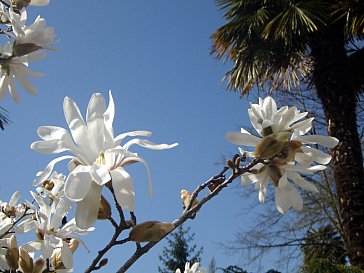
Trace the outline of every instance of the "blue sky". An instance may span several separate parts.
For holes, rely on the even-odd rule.
[[[56,31],[59,51],[49,53],[45,60],[30,66],[33,70],[46,73],[46,77],[33,80],[39,90],[39,96],[33,97],[20,90],[21,102],[17,106],[8,95],[0,104],[9,111],[12,122],[0,136],[2,154],[0,186],[0,199],[7,200],[15,190],[21,190],[23,198],[28,198],[36,172],[42,169],[54,156],[38,154],[28,148],[32,142],[38,140],[35,129],[42,125],[54,125],[67,128],[62,107],[64,97],[69,96],[77,102],[84,114],[92,93],[100,92],[107,96],[108,90],[112,90],[116,106],[114,129],[116,133],[138,130],[148,130],[154,132],[150,140],[157,143],[180,143],[177,148],[164,151],[136,150],[148,163],[151,170],[154,192],[152,197],[148,198],[147,175],[143,166],[132,166],[128,169],[136,187],[136,214],[139,222],[151,220],[172,221],[178,217],[182,211],[179,193],[182,188],[192,190],[209,178],[219,172],[222,155],[232,155],[237,152],[236,147],[225,140],[224,136],[227,131],[238,131],[240,125],[249,126],[247,118],[248,101],[235,93],[227,92],[221,80],[228,67],[216,61],[209,54],[211,44],[210,35],[223,24],[222,13],[218,11],[214,1],[160,1],[92,1],[52,1],[48,7],[29,9],[29,16],[33,19],[40,13]],[[196,235],[196,245],[205,247],[201,263],[207,267],[213,255],[219,267],[225,267],[232,264],[246,264],[239,255],[227,256],[217,243],[233,240],[235,232],[255,222],[256,211],[252,210],[246,215],[241,215],[241,209],[248,206],[250,202],[258,203],[257,198],[247,201],[237,196],[242,187],[231,187],[202,209],[196,218],[188,223]],[[107,222],[96,225],[96,231],[84,239],[92,253],[80,249],[75,258],[75,272],[81,272],[91,261],[108,237],[112,228]],[[128,272],[156,272],[164,241],[139,260]],[[118,247],[108,255],[111,262],[105,269],[97,272],[114,272],[131,253],[130,247]],[[265,270],[273,268],[271,258],[262,261]],[[256,272],[256,265],[244,266],[250,272]],[[66,171],[64,165],[60,164],[57,170]]]

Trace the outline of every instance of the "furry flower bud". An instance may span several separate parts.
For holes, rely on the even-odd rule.
[[[158,241],[163,238],[163,237],[174,229],[174,225],[172,223],[164,222],[152,221],[148,221],[137,225],[133,227],[129,234],[130,241],[131,240],[139,243],[144,242],[154,242]]]

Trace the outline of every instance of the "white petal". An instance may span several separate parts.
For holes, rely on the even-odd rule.
[[[133,131],[129,132],[123,133],[115,137],[114,142],[116,146],[120,145],[121,141],[125,139],[123,138],[130,137],[139,136],[148,137],[152,135],[152,133],[148,131]]]
[[[302,145],[301,149],[303,152],[310,155],[314,161],[320,164],[326,165],[327,164],[331,161],[332,156],[317,149],[303,146]]]
[[[103,118],[104,116],[105,132],[105,149],[109,149],[113,147],[114,147],[114,138],[113,123],[115,112],[115,107],[114,102],[111,91],[109,91],[109,103],[108,107],[104,113]]]
[[[178,144],[179,143],[169,144],[156,144],[144,139],[134,139],[129,141],[122,147],[127,150],[128,150],[129,147],[135,144],[136,144],[145,148],[151,149],[154,150],[160,150],[169,149],[177,146]]]
[[[103,187],[98,185],[95,183],[91,183],[91,186],[87,195],[83,200],[78,203],[75,215],[75,218],[77,226],[82,229],[86,229],[94,225],[97,219],[99,209],[100,205],[101,194]]]
[[[276,103],[274,99],[268,96],[268,97],[265,98],[263,103],[263,107],[265,111],[266,116],[269,117],[270,117],[277,112],[277,107]]]
[[[104,132],[105,128],[104,119],[104,113],[106,110],[106,104],[103,95],[99,93],[94,93],[89,102],[86,115],[87,127],[90,139],[95,148],[96,151],[104,151]]]
[[[40,172],[37,178],[34,180],[33,185],[36,186],[40,184],[46,180],[47,179],[48,179],[52,172],[55,164],[59,162],[60,161],[67,159],[71,159],[75,157],[72,156],[62,156],[55,159],[48,163],[48,164],[44,170],[45,171]]]
[[[66,197],[75,202],[77,202],[83,200],[86,196],[90,190],[91,184],[96,184],[92,182],[92,179],[90,173],[90,167],[88,166],[83,166],[81,165],[76,167],[68,176],[66,181],[65,182],[65,189],[64,189]]]
[[[295,113],[296,109],[295,107],[290,107],[281,118],[277,127],[277,132],[274,133],[277,133],[287,129],[294,118],[295,117]]]
[[[15,206],[18,201],[20,197],[20,193],[21,192],[18,191],[14,192],[10,199],[9,204],[13,206]]]
[[[72,268],[73,266],[73,256],[72,252],[69,247],[65,244],[64,243],[61,249],[61,257],[63,265],[67,268]]]
[[[40,141],[33,142],[31,145],[31,149],[32,149],[40,153],[49,154],[55,154],[63,152],[68,150],[68,148],[64,146],[64,145],[61,140],[55,139],[52,140]]]
[[[290,206],[294,208],[297,211],[301,211],[303,207],[303,201],[297,189],[291,185],[289,183],[288,188],[288,195]]]
[[[226,134],[226,138],[228,141],[238,145],[252,146],[256,146],[261,140],[261,138],[248,134],[239,133],[235,132],[229,132]]]
[[[288,165],[288,164],[284,166],[284,170],[285,169],[288,171],[294,171],[299,172],[305,174],[313,174],[314,172],[321,171],[326,169],[326,166],[322,165],[308,166],[290,165]]]
[[[303,131],[306,131],[305,134],[307,131],[306,132],[307,128],[306,130],[307,126],[309,128],[308,131],[312,126],[312,121],[315,119],[313,118],[308,118],[310,119],[306,119],[300,122],[298,122],[290,126],[289,129],[294,129],[299,131],[301,130],[300,128],[302,127],[306,129]],[[301,135],[304,134],[303,132]]]
[[[266,194],[266,190],[268,185],[269,179],[268,172],[264,172],[264,173],[261,178],[259,185],[259,192],[258,197],[260,202],[263,203],[264,203]]]
[[[317,188],[314,184],[307,181],[300,175],[296,172],[288,172],[288,177],[304,190],[318,193],[319,192]]]
[[[197,262],[195,263],[194,263],[190,270],[193,272],[195,272],[199,266],[199,263]]]
[[[133,184],[130,176],[124,169],[120,168],[119,168],[117,169],[116,169],[111,172],[113,188],[114,188],[116,198],[118,202],[122,208],[132,212],[135,210],[135,193]]]
[[[279,187],[275,187],[275,200],[276,206],[279,212],[283,214],[285,214],[288,210],[290,207],[289,200],[287,196],[286,189],[284,188]]]
[[[41,246],[41,251],[43,258],[47,259],[51,257],[53,253],[54,249],[50,244],[51,243],[47,240],[43,240],[43,244]]]
[[[89,139],[86,125],[82,117],[79,109],[76,103],[70,98],[66,97],[64,100],[64,112],[66,120],[71,131],[72,136],[74,140],[80,149],[83,153],[88,163],[92,163],[98,157],[98,153],[92,150],[91,144]]]
[[[90,169],[90,173],[92,180],[98,184],[99,185],[104,185],[111,180],[111,176],[110,175],[109,170],[106,165],[103,165],[93,164],[91,168]]]
[[[71,200],[70,200],[65,197],[62,197],[58,202],[50,224],[51,226],[56,228],[61,227],[62,223],[62,220],[66,215],[71,207],[72,203]]]
[[[304,136],[300,136],[295,139],[304,142],[302,143],[311,144],[319,144],[325,147],[332,148],[334,148],[339,142],[339,140],[337,138],[328,136],[320,135],[308,135]]]

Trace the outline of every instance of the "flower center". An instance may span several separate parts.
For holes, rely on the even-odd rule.
[[[100,152],[99,156],[96,160],[95,162],[96,164],[105,165],[106,163],[105,159],[105,155],[103,151],[101,152]]]

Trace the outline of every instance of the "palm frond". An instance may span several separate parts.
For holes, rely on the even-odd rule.
[[[8,113],[7,110],[0,106],[0,129],[3,130],[4,130],[4,126],[10,122],[10,121],[7,114]]]

